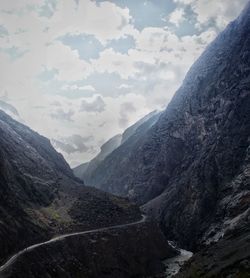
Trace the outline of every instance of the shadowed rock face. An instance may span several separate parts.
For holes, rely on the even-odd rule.
[[[178,241],[181,246],[194,249],[200,244],[216,240],[229,231],[240,226],[244,229],[249,218],[249,178],[250,174],[249,159],[250,127],[250,5],[248,5],[240,17],[229,25],[206,50],[189,71],[182,85],[158,121],[143,137],[129,145],[129,141],[125,142],[123,150],[121,146],[105,160],[105,169],[110,174],[99,180],[99,187],[116,194],[129,196],[140,204],[144,204],[145,211],[157,219],[168,238]]]

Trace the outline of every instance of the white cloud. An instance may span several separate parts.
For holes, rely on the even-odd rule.
[[[94,100],[90,102],[85,100],[82,100],[80,110],[82,112],[89,112],[100,113],[105,111],[106,104],[102,97],[101,96],[97,96]]]
[[[82,90],[83,90],[95,92],[97,90],[91,85],[87,85],[85,86],[81,86],[77,89]]]
[[[184,20],[184,16],[185,14],[184,10],[181,8],[179,8],[175,10],[170,14],[169,18],[169,22],[173,23],[174,24],[178,27]]]
[[[63,85],[62,88],[63,91],[74,90],[83,91],[87,91],[96,92],[96,90],[92,85],[80,86],[76,85],[78,84],[72,84],[74,85],[65,84],[67,85]]]
[[[175,0],[176,3],[180,3],[186,5],[190,5],[193,10],[197,15],[198,27],[200,27],[205,24],[212,20],[215,22],[218,28],[223,29],[231,20],[235,19],[240,12],[248,2],[248,0],[239,0],[235,1],[221,0],[220,1],[216,0]]]
[[[28,8],[38,9],[39,8],[43,6],[45,1],[41,0],[25,0],[19,1],[13,0],[9,0],[7,1],[1,1],[1,9],[5,11],[16,12],[21,12],[24,10],[28,10]]]
[[[93,70],[88,62],[80,59],[77,50],[71,50],[70,48],[59,42],[55,42],[46,48],[46,59],[45,63],[48,69],[57,69],[58,73],[56,74],[56,78],[63,81],[74,81],[81,80],[86,77],[93,72]]]
[[[108,1],[99,3],[98,4],[94,1],[87,0],[79,1],[77,8],[73,0],[63,0],[65,1],[60,1],[56,11],[52,19],[54,23],[54,29],[62,33],[80,34],[83,33],[91,34],[95,36],[104,44],[109,40],[113,39],[117,39],[133,31],[133,27],[130,24],[131,16],[130,16],[128,8],[121,8],[114,4]],[[58,28],[60,25],[60,29]]]
[[[120,89],[128,89],[132,88],[132,86],[127,84],[122,84],[117,88]]]
[[[192,3],[195,1],[193,0],[174,0],[175,3],[179,3],[187,5]]]
[[[116,52],[111,48],[108,48],[101,52],[100,55],[99,59],[95,60],[92,60],[92,64],[96,71],[102,73],[108,72],[109,73],[118,73],[123,79],[127,79],[130,77],[134,76],[137,70],[134,68],[134,64],[135,60],[131,59],[129,55]]]

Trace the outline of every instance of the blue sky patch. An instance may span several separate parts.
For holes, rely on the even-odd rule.
[[[74,35],[68,34],[58,39],[64,44],[68,46],[73,50],[77,50],[81,59],[83,59],[87,61],[90,61],[90,59],[95,59],[99,58],[99,54],[104,48],[104,47],[97,38],[93,35],[84,34],[76,35]]]
[[[130,14],[133,18],[133,24],[137,29],[141,30],[146,27],[162,27],[166,25],[166,22],[163,20],[172,12],[173,12],[177,5],[171,0],[147,0],[143,1],[133,0],[115,0],[115,4],[123,8],[128,7],[130,11]],[[98,0],[95,2],[102,2],[105,0]],[[112,2],[114,1],[109,1]]]
[[[129,49],[134,48],[135,48],[135,41],[133,37],[131,36],[126,36],[128,37],[117,39],[119,40],[112,40],[107,43],[106,47],[110,48],[108,47],[114,48],[112,49],[116,52],[119,52],[123,54],[127,54]]]

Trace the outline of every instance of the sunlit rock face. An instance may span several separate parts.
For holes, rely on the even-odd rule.
[[[105,169],[109,174],[100,180],[99,187],[116,194],[128,196],[143,206],[146,212],[156,218],[169,239],[176,240],[184,247],[195,249],[201,244],[207,244],[218,240],[222,237],[237,230],[246,231],[249,219],[249,180],[250,170],[249,166],[250,104],[250,7],[249,4],[238,19],[231,23],[226,28],[205,51],[189,71],[182,85],[156,124],[143,135],[139,140],[135,140],[129,146],[130,140],[120,147],[106,159]]]

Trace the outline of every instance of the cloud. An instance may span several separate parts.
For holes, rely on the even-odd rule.
[[[74,135],[67,137],[62,137],[58,140],[56,139],[52,139],[52,143],[55,147],[68,154],[72,154],[78,152],[80,153],[85,152],[89,152],[93,147],[87,145],[86,143],[89,143],[93,138],[92,136],[82,137],[82,136],[78,134],[74,134]]]
[[[8,54],[8,55],[12,61],[13,61],[21,57],[27,53],[28,51],[27,49],[23,49],[13,46],[9,48],[0,48],[0,52],[1,51],[7,54]]]
[[[1,9],[6,12],[13,13],[18,13],[18,14],[30,11],[30,10],[34,11],[37,10],[43,6],[45,1],[29,0],[16,1],[14,0],[9,0],[7,1],[2,1],[1,4]]]
[[[128,126],[129,120],[129,116],[137,111],[136,110],[136,109],[132,102],[126,102],[121,104],[120,112],[119,125],[122,128],[126,128]]]
[[[104,111],[105,111],[106,104],[101,96],[97,96],[96,99],[91,102],[88,102],[84,100],[82,100],[81,104],[80,111],[85,112],[93,112],[100,113]]]
[[[184,17],[185,13],[183,9],[181,8],[179,8],[175,10],[170,14],[169,18],[169,22],[174,24],[178,27],[184,20]]]
[[[87,91],[95,92],[96,90],[92,85],[80,86],[76,85],[78,84],[71,85],[67,84],[62,86],[62,90],[66,91],[69,90]]]
[[[59,108],[54,111],[56,112],[51,113],[50,116],[54,119],[56,119],[62,121],[66,121],[73,122],[72,116],[76,113],[71,109],[67,112],[66,112],[61,108]]]
[[[55,42],[46,48],[46,55],[47,61],[46,65],[49,70],[56,69],[57,73],[54,75],[58,80],[65,81],[77,81],[82,79],[86,77],[93,72],[93,71],[89,63],[79,58],[79,54],[76,50],[72,50],[68,47],[59,42]]]
[[[2,38],[8,35],[9,34],[7,29],[2,25],[0,25],[0,37],[2,37]]]
[[[194,0],[174,0],[175,3],[179,3],[183,4],[188,5],[194,2]]]
[[[99,3],[98,4],[94,1],[87,0],[79,1],[77,7],[73,0],[65,0],[58,3],[57,10],[53,17],[55,21],[60,21],[61,23],[62,17],[64,22],[63,27],[64,32],[72,35],[87,34],[94,35],[104,45],[108,40],[117,39],[123,37],[130,32],[134,29],[130,23],[131,19],[128,8],[121,8],[113,3],[107,1]]]
[[[130,55],[126,54],[122,54],[114,51],[112,48],[108,48],[101,52],[100,55],[99,59],[95,60],[92,61],[92,64],[96,71],[100,73],[106,73],[104,72],[113,73],[117,73],[124,79],[128,79],[129,77],[133,77],[135,72],[135,68],[133,66],[134,61],[132,60]]]
[[[120,89],[128,89],[132,88],[132,86],[127,84],[122,84],[117,88]]]
[[[211,23],[212,20],[216,25],[219,29],[223,29],[229,22],[235,18],[248,2],[248,0],[243,0],[233,1],[223,0],[219,1],[215,0],[173,0],[177,3],[180,3],[185,5],[189,5],[197,16],[197,20],[198,22],[197,27],[201,28],[203,24],[204,25]]]
[[[75,152],[76,151],[74,147],[71,145],[67,143],[65,143],[55,139],[52,139],[51,142],[56,149],[59,149],[64,152],[68,154],[71,154]]]
[[[58,101],[54,101],[49,104],[52,106],[61,107],[62,106],[60,102]]]

